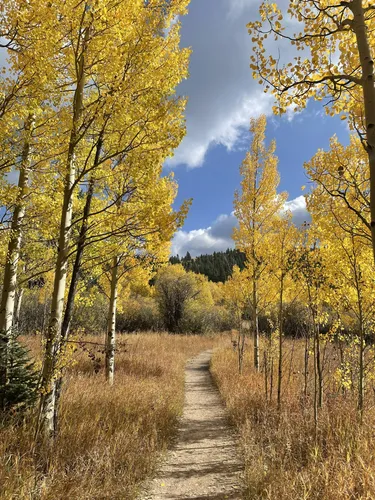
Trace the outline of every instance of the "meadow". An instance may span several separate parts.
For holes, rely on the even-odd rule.
[[[371,381],[368,382],[367,404],[363,414],[362,422],[356,406],[355,385],[345,391],[337,379],[338,346],[327,346],[324,376],[324,397],[323,406],[318,413],[318,422],[315,426],[313,407],[313,392],[314,388],[312,362],[309,368],[306,395],[304,365],[305,344],[303,340],[284,340],[284,373],[281,408],[277,407],[275,384],[270,398],[270,376],[268,382],[268,397],[265,396],[265,376],[262,364],[259,374],[254,371],[252,356],[252,343],[249,339],[245,355],[243,375],[238,374],[237,353],[228,347],[214,352],[212,363],[212,372],[229,412],[230,417],[238,432],[239,440],[245,462],[245,478],[249,499],[277,499],[281,500],[300,499],[318,500],[357,499],[375,499],[375,466],[374,447],[375,409],[374,392]]]
[[[167,448],[175,434],[177,421],[182,410],[184,398],[184,369],[186,360],[218,343],[221,339],[204,336],[169,335],[162,334],[119,335],[115,384],[111,388],[105,382],[103,370],[104,356],[94,344],[100,342],[97,336],[85,337],[76,352],[71,357],[61,402],[60,428],[49,467],[49,473],[45,478],[41,477],[33,451],[33,413],[18,425],[8,425],[0,428],[0,450],[1,462],[0,470],[1,500],[40,498],[44,500],[84,499],[135,499],[140,482],[152,473],[159,455]],[[35,336],[23,339],[37,358],[40,354],[40,338]]]

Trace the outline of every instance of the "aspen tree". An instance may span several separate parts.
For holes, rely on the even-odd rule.
[[[338,2],[290,0],[287,14],[302,25],[302,32],[294,34],[287,33],[282,25],[283,16],[276,3],[262,2],[260,9],[261,21],[250,22],[247,26],[255,47],[251,65],[255,77],[266,84],[265,91],[271,90],[278,100],[274,112],[285,112],[290,105],[298,109],[303,108],[311,97],[320,100],[328,100],[327,111],[332,114],[341,113],[345,115],[351,112],[354,117],[352,124],[359,132],[366,151],[370,182],[370,202],[372,246],[375,259],[375,95],[373,49],[374,45],[375,7],[370,0],[351,0]],[[268,35],[278,40],[289,42],[305,54],[295,56],[293,62],[282,64],[274,57],[266,54],[265,41]]]
[[[236,347],[238,355],[238,371],[240,375],[243,373],[243,364],[246,338],[242,322],[244,314],[249,305],[251,294],[248,284],[250,277],[247,267],[241,272],[238,266],[234,266],[232,274],[223,285],[223,293],[225,301],[234,318],[234,323],[237,328],[237,334]]]
[[[72,117],[65,168],[64,200],[62,210],[54,290],[52,300],[51,315],[46,344],[42,376],[42,391],[39,422],[38,426],[49,442],[54,432],[54,388],[53,379],[61,337],[61,328],[63,317],[63,309],[71,241],[73,205],[73,194],[77,184],[89,170],[80,170],[78,162],[87,144],[84,140],[88,138],[94,127],[100,128],[100,121],[104,119],[111,100],[113,106],[123,110],[123,117],[130,117],[125,126],[129,127],[132,119],[136,124],[139,115],[132,113],[132,109],[137,109],[138,104],[147,105],[142,100],[143,91],[147,88],[150,72],[155,71],[157,76],[161,59],[168,57],[169,53],[167,49],[171,47],[170,65],[175,64],[175,68],[163,82],[171,95],[175,86],[186,73],[187,51],[177,51],[179,36],[177,27],[171,30],[170,39],[166,39],[162,30],[167,27],[174,15],[184,12],[187,1],[182,1],[162,9],[152,1],[145,5],[141,2],[135,4],[127,0],[121,2],[99,3],[92,5],[88,1],[70,10],[74,13],[72,28],[70,19],[69,27],[63,22],[59,31],[67,30],[69,43],[64,51],[70,58],[68,68],[71,74],[70,88],[74,83],[74,95],[71,103]],[[116,62],[122,59],[123,68],[122,77],[118,78],[111,72],[111,68],[118,69],[117,63],[112,66],[107,64],[113,57]],[[122,142],[125,130],[117,120],[117,132],[113,129],[112,141]],[[56,8],[62,21],[66,21],[65,11],[72,6],[58,4]],[[124,100],[118,100],[118,96],[114,90],[120,87],[128,99],[128,108],[124,107]],[[166,92],[165,106],[174,104],[168,101],[168,92]],[[173,123],[179,128],[181,121]],[[154,93],[162,91],[159,87]],[[132,71],[139,67],[140,71]],[[122,150],[118,147],[117,154]],[[154,35],[160,30],[159,35]]]
[[[306,166],[307,172],[315,182],[314,187],[308,197],[308,207],[318,232],[322,255],[331,285],[325,292],[325,302],[331,304],[342,319],[347,318],[347,323],[358,340],[358,408],[362,415],[364,407],[365,377],[364,355],[366,347],[365,336],[372,332],[372,324],[375,313],[373,299],[375,293],[373,276],[374,267],[370,258],[371,247],[370,207],[368,195],[370,184],[363,151],[358,137],[352,136],[349,146],[344,147],[333,137],[330,151],[319,151]]]
[[[323,370],[320,329],[321,315],[321,310],[324,299],[324,292],[323,287],[327,285],[327,275],[320,248],[318,244],[318,238],[315,226],[310,226],[304,223],[304,231],[301,242],[291,257],[293,269],[293,275],[294,279],[298,280],[303,294],[305,302],[310,312],[313,344],[314,370],[314,396],[313,403],[315,427],[317,430],[318,420],[318,414],[323,405]]]
[[[275,141],[267,149],[265,142],[266,116],[261,116],[260,118],[251,120],[250,132],[252,133],[252,144],[241,166],[240,171],[242,177],[241,186],[241,192],[235,192],[234,211],[240,227],[234,229],[233,236],[237,248],[246,254],[246,263],[250,276],[251,297],[250,301],[251,307],[252,326],[254,338],[254,367],[259,371],[259,329],[258,325],[259,291],[258,283],[267,266],[265,255],[265,237],[272,229],[272,222],[284,205],[286,198],[285,194],[277,194],[277,189],[279,182],[279,175],[277,169],[277,158],[275,154]]]
[[[273,277],[276,285],[276,291],[278,306],[277,322],[278,338],[278,368],[277,391],[277,402],[279,409],[281,406],[281,399],[283,372],[283,360],[284,310],[285,302],[289,299],[293,299],[293,289],[290,278],[291,266],[291,256],[296,248],[300,238],[298,232],[291,219],[291,214],[287,213],[284,217],[280,217],[274,221],[272,233],[268,236],[268,258],[270,262],[269,275]]]
[[[14,314],[16,302],[17,272],[20,255],[23,219],[24,219],[29,176],[31,137],[34,121],[34,116],[30,113],[24,125],[24,142],[21,159],[21,163],[19,171],[18,192],[10,229],[11,233],[7,250],[0,305],[0,329],[1,337],[0,342],[7,344],[12,341],[12,328],[14,320]],[[0,385],[5,386],[7,378],[7,346],[3,346],[4,358],[0,367]],[[3,402],[0,401],[0,406],[3,407]],[[20,304],[20,297],[18,301]]]
[[[171,207],[177,193],[177,186],[172,176],[160,178],[156,174],[152,182],[147,182],[144,186],[139,186],[135,196],[127,200],[114,196],[117,200],[113,224],[119,225],[124,222],[132,226],[131,230],[127,231],[122,235],[117,234],[114,227],[111,239],[113,259],[110,267],[109,278],[110,287],[108,321],[106,340],[106,380],[113,385],[114,375],[115,342],[116,326],[116,312],[117,292],[119,280],[126,276],[130,270],[138,266],[147,266],[150,262],[154,267],[157,261],[166,261],[170,241],[174,233],[182,224],[187,212],[189,203],[185,203],[177,213]]]
[[[370,199],[369,195],[370,189],[370,183],[365,152],[358,137],[351,133],[349,145],[343,146],[335,136],[331,138],[329,151],[319,150],[310,161],[304,165],[307,174],[314,184],[314,189],[308,194],[308,202],[309,210],[314,213],[314,217],[324,221],[324,215],[330,218],[336,214],[334,222],[339,225],[344,232],[350,233],[355,229],[355,235],[367,246],[371,245],[371,228]]]

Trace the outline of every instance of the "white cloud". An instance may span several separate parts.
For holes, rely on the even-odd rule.
[[[209,228],[193,230],[188,232],[180,230],[176,234],[172,243],[172,254],[174,255],[178,254],[181,256],[185,255],[188,250],[193,257],[203,254],[210,254],[216,251],[222,251],[234,247],[234,243],[232,239],[232,234],[233,228],[236,224],[236,219],[233,213],[229,215],[224,214],[219,216]]]
[[[228,248],[233,248],[234,244],[232,237],[233,228],[235,227],[237,222],[233,212],[229,215],[225,214],[219,216],[210,227],[206,228],[189,231],[185,231],[181,230],[176,233],[172,243],[172,254],[184,256],[188,250],[193,257],[203,254],[210,254],[216,251],[224,251]],[[307,211],[305,197],[302,195],[285,203],[285,211],[291,211],[294,223],[298,226],[302,225],[304,221],[309,221],[310,217]]]
[[[307,210],[306,205],[306,198],[302,195],[294,199],[286,202],[284,207],[286,211],[292,212],[293,222],[298,226],[302,225],[305,221],[309,222],[311,219],[310,215]]]
[[[270,114],[273,100],[271,96],[267,95],[260,91],[257,95],[245,94],[240,98],[240,102],[227,112],[223,111],[223,116],[219,118],[216,123],[212,123],[212,126],[202,130],[198,127],[194,127],[195,132],[189,132],[180,146],[175,152],[173,157],[167,160],[167,166],[175,166],[181,164],[185,164],[191,168],[202,166],[204,162],[206,154],[210,147],[216,145],[222,145],[226,147],[228,151],[233,150],[237,144],[241,142],[242,134],[246,132],[249,126],[250,117],[259,115],[263,113]],[[194,118],[191,118],[189,123],[194,122]]]
[[[254,80],[249,66],[252,49],[252,43],[246,27],[248,22],[259,18],[259,0],[194,0],[190,6],[190,13],[182,19],[182,42],[184,46],[191,46],[193,50],[190,65],[190,78],[180,86],[179,92],[189,97],[186,113],[187,134],[173,157],[167,161],[167,165],[174,167],[183,163],[191,168],[202,166],[208,149],[220,144],[230,150],[237,147],[248,130],[250,118],[255,117],[262,113],[272,115],[273,97],[263,92],[263,88]],[[267,41],[271,52],[276,53],[280,50],[282,57],[288,59],[295,49],[288,43]],[[284,11],[288,0],[279,0],[279,4]]]

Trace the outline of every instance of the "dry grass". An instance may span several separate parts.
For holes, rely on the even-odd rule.
[[[303,374],[301,368],[303,357],[302,344],[285,342],[286,357],[282,411],[278,411],[275,401],[275,393],[271,402],[265,402],[264,375],[252,372],[250,354],[246,355],[244,375],[238,376],[236,354],[229,349],[221,349],[213,355],[212,371],[234,423],[238,427],[246,461],[246,480],[249,498],[254,499],[260,498],[286,500],[314,499],[318,500],[359,499],[375,499],[375,456],[374,452],[375,438],[375,411],[370,406],[366,409],[362,426],[358,418],[355,395],[350,393],[343,394],[335,385],[333,371],[327,363],[325,406],[320,412],[317,433],[314,425],[312,401],[310,397],[303,398]],[[253,352],[250,345],[247,353]],[[311,384],[309,390],[311,396]]]
[[[33,425],[32,417],[21,425],[8,427],[0,430],[0,455],[3,459],[0,471],[0,496],[1,500],[39,498],[52,500],[119,499],[129,500],[136,497],[137,486],[154,468],[158,453],[168,446],[175,432],[177,419],[182,410],[184,395],[184,368],[186,360],[203,350],[212,347],[218,340],[202,337],[144,334],[125,336],[128,344],[127,352],[119,353],[116,362],[115,384],[111,389],[104,381],[102,369],[95,374],[96,365],[90,359],[87,352],[80,352],[74,366],[69,369],[62,400],[60,431],[50,469],[41,493],[33,493],[35,482],[35,468],[31,449]],[[27,339],[34,353],[38,351],[38,340]],[[100,353],[97,357],[102,366]],[[86,340],[97,341],[97,337]]]

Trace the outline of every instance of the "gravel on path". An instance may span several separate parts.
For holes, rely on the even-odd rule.
[[[226,413],[218,391],[214,385],[209,369],[212,351],[205,351],[195,358],[189,361],[186,367],[185,403],[183,415],[180,422],[176,443],[161,465],[156,477],[148,482],[144,487],[145,491],[141,497],[142,500],[237,500],[242,499],[241,490],[241,479],[243,471],[243,465],[237,453],[234,431],[228,423]]]

